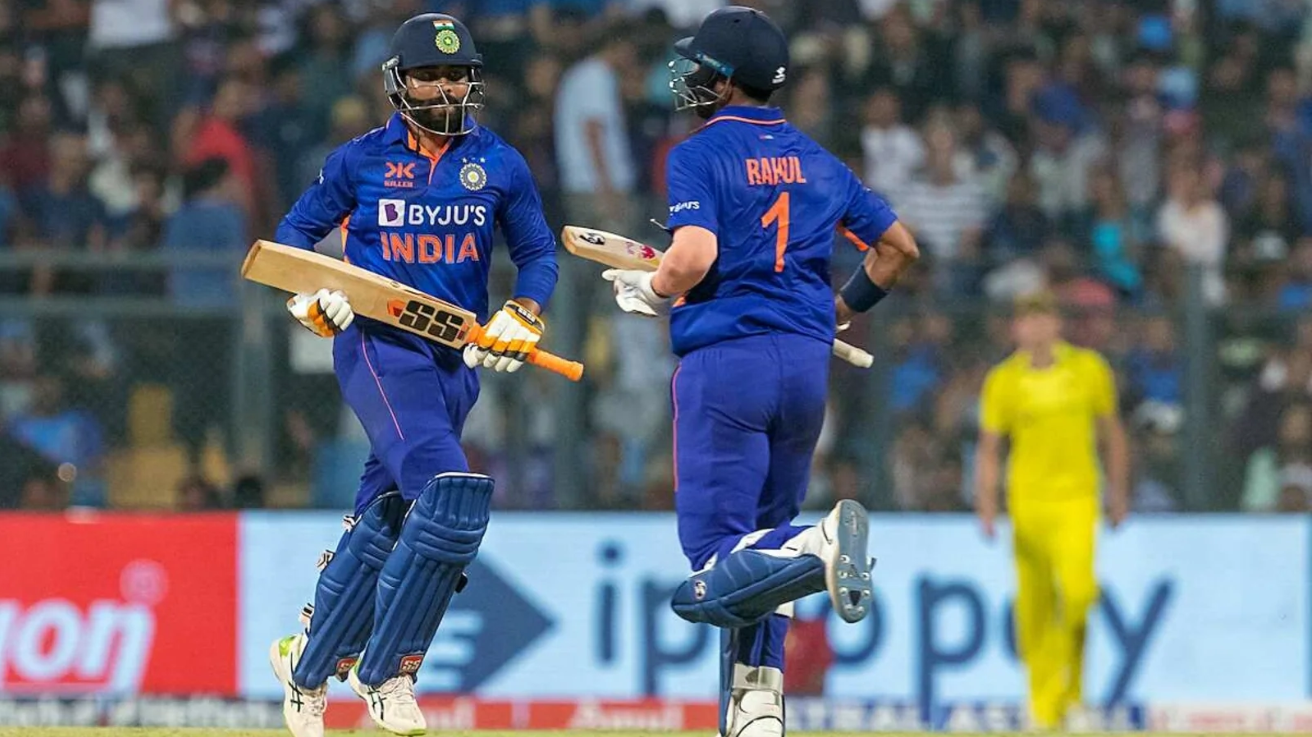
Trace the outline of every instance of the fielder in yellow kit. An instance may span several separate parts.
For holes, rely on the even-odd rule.
[[[1058,729],[1069,708],[1081,704],[1086,618],[1098,595],[1094,571],[1095,530],[1099,514],[1099,447],[1103,449],[1109,520],[1115,528],[1127,515],[1127,452],[1123,428],[1118,417],[1114,379],[1109,366],[1097,352],[1073,346],[1061,340],[1061,320],[1055,298],[1046,292],[1019,298],[1012,329],[1019,349],[989,372],[983,388],[977,467],[976,507],[985,535],[992,539],[998,508],[999,449],[1004,436],[1011,440],[1007,469],[1008,504],[1013,530],[1018,589],[1015,609],[1018,650],[1028,671],[1030,710],[1035,728]]]

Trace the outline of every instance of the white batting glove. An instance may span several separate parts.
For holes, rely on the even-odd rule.
[[[498,372],[515,372],[523,365],[524,361],[540,340],[546,326],[542,318],[513,300],[509,300],[487,323],[479,340],[466,345],[463,352],[463,358],[467,366],[474,368],[480,365]]]
[[[670,298],[657,294],[651,286],[655,272],[632,270],[610,269],[603,272],[602,277],[612,282],[617,303],[622,310],[628,313],[651,317],[658,317],[669,313]]]
[[[311,294],[297,294],[288,300],[287,307],[292,316],[308,329],[321,337],[332,337],[347,329],[353,321],[355,315],[344,292],[321,289]]]

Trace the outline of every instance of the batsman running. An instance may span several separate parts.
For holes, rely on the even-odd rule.
[[[871,192],[839,160],[789,124],[768,99],[788,80],[789,58],[786,36],[764,13],[743,7],[726,7],[707,16],[694,37],[677,42],[671,82],[679,109],[693,108],[707,123],[671,151],[668,160],[669,222],[674,239],[657,271],[615,270],[605,271],[623,311],[654,317],[669,313],[672,345],[681,360],[672,381],[678,538],[695,573],[674,593],[672,607],[683,618],[724,628],[721,674],[721,736],[782,735],[784,728],[783,647],[793,600],[827,590],[834,608],[846,622],[860,621],[870,610],[872,591],[867,512],[855,501],[841,501],[818,527],[795,526],[824,414],[831,347],[839,324],[877,304],[919,254],[915,242],[885,202]],[[830,286],[830,261],[836,229],[868,253],[836,298]]]
[[[545,326],[540,314],[556,284],[555,239],[544,218],[541,201],[524,158],[517,151],[475,121],[484,100],[482,60],[465,25],[448,15],[426,14],[406,20],[393,37],[383,72],[384,88],[396,111],[386,124],[340,147],[328,156],[319,179],[299,199],[277,229],[277,241],[308,250],[337,227],[342,230],[347,261],[466,308],[486,321],[494,228],[502,229],[518,273],[513,297],[486,322],[486,335],[460,352],[353,314],[347,295],[326,290],[296,295],[287,303],[292,314],[311,331],[333,339],[334,367],[343,396],[364,426],[372,447],[345,533],[321,570],[305,633],[285,637],[271,646],[271,662],[285,690],[284,716],[296,737],[321,737],[329,677],[346,678],[380,727],[398,734],[421,734],[426,727],[414,695],[415,677],[465,569],[475,557],[488,523],[493,479],[471,472],[459,441],[463,425],[480,389],[474,367],[514,373],[541,337]]]

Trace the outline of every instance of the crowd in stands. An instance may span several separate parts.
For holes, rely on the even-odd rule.
[[[1012,296],[1044,285],[1069,307],[1068,338],[1102,351],[1116,368],[1123,415],[1133,434],[1135,508],[1308,512],[1312,505],[1312,15],[1301,0],[740,0],[769,12],[791,36],[793,67],[777,101],[791,121],[847,162],[915,231],[925,257],[889,300],[853,327],[854,341],[878,346],[879,372],[834,366],[832,407],[815,465],[814,503],[855,495],[881,508],[932,511],[968,510],[978,393],[986,370],[1010,350],[1005,308]],[[0,303],[17,306],[0,311],[0,506],[38,508],[114,502],[109,458],[141,438],[160,437],[185,447],[182,482],[167,491],[180,510],[266,504],[274,486],[323,476],[322,449],[360,443],[320,362],[285,325],[262,339],[278,342],[273,369],[314,374],[276,393],[275,463],[261,477],[233,467],[214,479],[212,454],[234,452],[232,348],[244,334],[235,269],[253,238],[267,237],[334,147],[381,124],[391,112],[379,71],[392,30],[418,11],[447,11],[467,21],[486,60],[488,106],[480,120],[523,151],[539,184],[553,229],[572,222],[659,240],[665,155],[697,122],[672,112],[667,68],[672,40],[687,34],[720,0],[21,0],[0,4]],[[587,439],[585,503],[591,507],[668,509],[671,499],[667,382],[675,364],[661,324],[619,316],[591,266],[571,263],[554,313],[577,316],[589,370],[583,428],[559,428],[553,403],[523,407],[520,393],[565,391],[538,371],[488,379],[466,435],[473,463],[503,478],[502,507],[553,508],[552,447],[563,436]],[[197,265],[79,269],[83,254],[112,259],[193,256]],[[1207,499],[1201,506],[1185,482],[1191,453],[1214,457]],[[840,237],[835,244],[835,280],[850,272],[861,256]],[[41,308],[68,302],[107,305],[105,313]],[[498,268],[493,299],[509,288],[507,273]],[[872,488],[869,470],[884,468],[882,488]]]

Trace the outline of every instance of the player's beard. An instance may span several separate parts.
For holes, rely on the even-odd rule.
[[[435,133],[445,135],[453,135],[461,132],[464,125],[464,106],[459,104],[441,104],[432,106],[414,107],[408,113],[418,125]]]

